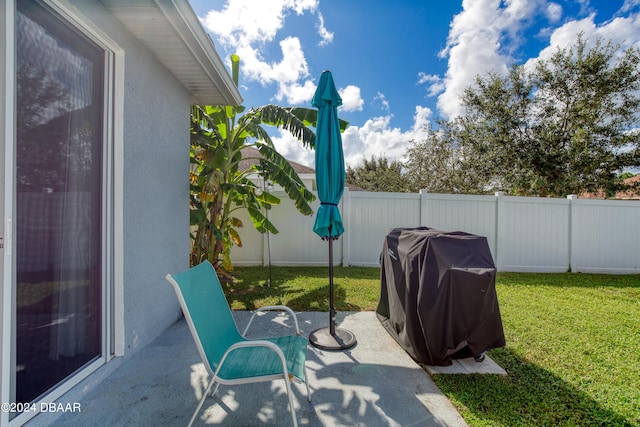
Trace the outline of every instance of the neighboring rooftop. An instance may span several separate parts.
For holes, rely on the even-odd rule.
[[[640,190],[636,189],[637,190],[620,191],[616,193],[612,199],[631,200],[640,200]],[[579,195],[579,198],[590,199],[605,199],[606,197],[604,191],[600,191],[596,193],[584,193]],[[631,177],[624,180],[625,184],[633,184],[640,185],[640,174]]]

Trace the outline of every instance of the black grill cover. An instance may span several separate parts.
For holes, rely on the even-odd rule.
[[[376,312],[381,323],[394,338],[416,361],[430,365],[451,365],[451,358],[461,358],[479,355],[486,350],[504,346],[505,341],[495,288],[496,271],[486,238],[462,232],[443,232],[424,227],[411,229],[396,228],[386,236],[381,255],[381,296]]]

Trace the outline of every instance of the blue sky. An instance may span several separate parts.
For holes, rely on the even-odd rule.
[[[241,59],[240,91],[246,107],[256,107],[270,103],[310,107],[310,100],[323,69],[331,70],[344,104],[338,114],[351,124],[343,135],[344,161],[353,166],[372,155],[402,161],[410,140],[424,139],[423,126],[437,117],[451,118],[459,114],[458,93],[472,82],[475,76],[489,71],[503,73],[514,63],[532,63],[575,41],[580,31],[592,42],[598,37],[628,46],[640,47],[640,0],[511,0],[417,1],[343,0],[188,0],[210,34],[220,55],[227,64],[230,54],[237,53]],[[304,148],[289,134],[275,130],[271,133],[280,152],[290,159],[313,167],[313,152]]]

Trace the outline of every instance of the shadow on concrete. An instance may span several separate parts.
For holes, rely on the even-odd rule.
[[[312,403],[306,400],[306,387],[302,384],[294,384],[293,390],[298,422],[300,426],[466,426],[461,417],[424,371],[400,348],[379,323],[373,312],[339,313],[338,325],[355,332],[358,344],[347,351],[337,352],[322,351],[310,346],[307,353],[307,366],[312,395]],[[181,320],[148,346],[125,361],[99,384],[79,384],[82,413],[64,414],[55,419],[55,424],[74,425],[186,425],[206,386],[207,376],[185,322]],[[231,425],[235,426],[290,425],[290,416],[284,383],[280,381],[226,387],[221,386],[216,397],[207,399],[196,420],[196,425]],[[293,323],[287,315],[269,313],[254,321],[248,336],[252,337],[278,335],[291,332]],[[326,324],[329,314],[322,312],[306,312],[297,314],[303,335]],[[250,317],[250,312],[233,312],[239,329],[243,329]],[[51,418],[37,416],[34,425],[51,425]]]

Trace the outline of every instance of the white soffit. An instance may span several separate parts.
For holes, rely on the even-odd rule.
[[[103,5],[146,47],[152,52],[155,56],[192,94],[192,104],[223,105],[241,105],[242,99],[231,77],[215,49],[214,45],[187,0],[100,0]]]

